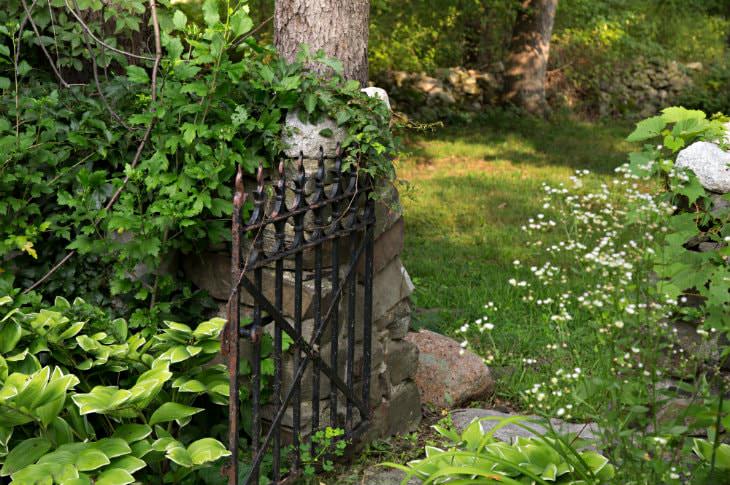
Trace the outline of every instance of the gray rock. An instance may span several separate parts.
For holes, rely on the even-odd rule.
[[[710,198],[712,202],[712,208],[711,213],[716,217],[721,217],[727,213],[730,209],[730,198],[724,196],[719,194],[711,194]]]
[[[685,149],[679,152],[675,166],[679,168],[686,168],[692,170],[697,176],[700,182],[706,189],[717,193],[724,194],[730,192],[730,154],[722,149],[716,144],[707,142],[696,142]]]
[[[456,429],[461,432],[475,420],[482,418],[498,418],[480,421],[483,432],[488,433],[499,424],[500,420],[513,417],[518,415],[485,409],[469,408],[467,409],[458,409],[451,412],[453,423]],[[557,419],[550,420],[553,427],[558,433],[588,440],[596,439],[599,431],[595,423],[580,424],[570,423]],[[513,442],[516,437],[535,437],[535,434],[515,424],[511,423],[495,431],[494,437],[500,441]],[[543,424],[538,424],[534,422],[524,422],[527,426],[542,434],[548,432],[548,427]],[[524,416],[527,418],[539,422],[541,418],[534,416]]]
[[[293,158],[299,157],[300,151],[304,153],[304,158],[315,159],[319,157],[320,146],[323,148],[325,156],[335,156],[337,144],[343,142],[347,135],[347,131],[343,128],[338,126],[333,119],[325,118],[314,124],[304,122],[299,119],[298,112],[291,112],[286,116],[284,135],[282,140],[287,148],[285,151],[286,156]],[[326,137],[319,133],[326,129],[332,130],[332,136]]]
[[[400,470],[379,466],[372,466],[364,471],[361,479],[358,483],[361,485],[400,485],[406,476],[406,473]],[[407,485],[417,485],[422,483],[422,481],[416,478],[411,478],[407,483]]]

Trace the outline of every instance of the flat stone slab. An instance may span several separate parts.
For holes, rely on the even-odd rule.
[[[372,466],[364,471],[361,479],[356,483],[363,485],[400,485],[406,476],[406,473],[400,470],[379,466]],[[409,485],[417,485],[422,483],[422,481],[416,478],[412,478],[406,483]]]
[[[454,427],[460,432],[467,428],[474,420],[487,417],[500,419],[482,420],[481,425],[483,432],[488,433],[499,424],[500,420],[517,416],[518,414],[505,413],[493,410],[473,408],[455,410],[450,413],[453,421]],[[588,440],[597,438],[598,432],[598,426],[594,423],[583,424],[566,422],[558,419],[551,419],[550,422],[558,433]],[[515,424],[511,423],[495,431],[494,436],[497,440],[512,443],[516,437],[536,437],[535,434]],[[540,433],[545,433],[549,431],[545,426],[531,422],[525,422],[526,425]],[[537,416],[525,415],[527,419],[540,420]]]

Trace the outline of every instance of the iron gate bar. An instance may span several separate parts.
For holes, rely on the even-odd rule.
[[[279,311],[268,300],[244,274],[241,279],[241,286],[249,292],[253,298],[257,300],[262,308],[274,319],[275,324],[280,326],[292,339],[306,355],[303,363],[305,366],[309,359],[317,361],[320,366],[320,370],[325,373],[330,380],[348,397],[352,399],[360,411],[365,416],[369,415],[369,410],[366,404],[360,401],[337,374],[336,370],[332,370],[322,359],[318,350],[316,350],[299,335],[295,331]],[[318,339],[328,320],[331,315],[328,315],[321,323],[316,335]],[[333,305],[330,309],[338,304],[340,295],[336,295],[333,301]],[[355,268],[356,262],[350,268]]]
[[[236,178],[232,232],[232,288],[228,312],[229,324],[224,335],[223,351],[228,360],[231,395],[229,407],[229,447],[233,457],[227,471],[230,484],[238,484],[238,362],[240,355],[238,336],[245,335],[252,341],[252,408],[251,447],[254,458],[246,483],[258,483],[259,471],[266,450],[271,442],[274,483],[287,483],[299,470],[301,459],[299,452],[301,420],[301,380],[310,359],[313,365],[312,380],[312,433],[319,428],[319,393],[320,371],[331,381],[329,400],[332,425],[336,426],[338,391],[342,392],[346,402],[345,429],[347,438],[361,434],[369,425],[370,411],[368,407],[370,379],[372,308],[374,201],[369,197],[373,181],[367,176],[362,184],[354,165],[347,172],[342,172],[342,154],[338,146],[333,169],[331,190],[325,191],[324,155],[321,146],[312,200],[307,202],[304,192],[307,177],[300,152],[294,184],[295,201],[290,209],[286,202],[286,180],[283,161],[278,164],[279,179],[274,186],[273,210],[266,216],[263,167],[259,165],[252,215],[242,228],[242,210],[246,197],[243,187],[242,169],[238,167]],[[276,413],[262,442],[260,406],[261,338],[263,327],[271,322],[275,325],[272,356],[274,361],[273,403]],[[358,284],[355,270],[365,253],[363,321],[362,401],[354,391],[355,314]],[[315,328],[308,344],[302,335],[303,251],[313,247],[315,256],[314,279],[315,293],[313,301]],[[294,459],[288,478],[281,480],[281,421],[292,400]],[[293,255],[295,260],[294,305],[293,328],[283,314],[283,259]],[[282,330],[294,341],[294,366],[296,370],[291,386],[282,400]],[[343,382],[338,373],[339,307],[347,292],[347,374]],[[322,244],[332,240],[331,303],[322,319]],[[253,323],[242,328],[240,324],[240,292],[243,287],[254,299]],[[275,262],[274,305],[262,292],[262,267]],[[349,236],[350,263],[344,278],[340,279],[339,240]],[[319,341],[327,324],[331,324],[330,366],[319,353]],[[275,244],[268,256],[259,232],[270,224],[275,229]],[[250,255],[244,263],[241,256],[242,235],[257,230]],[[307,212],[313,212],[315,227],[309,238],[304,237],[304,220]],[[289,219],[294,220],[294,240],[287,248],[285,226]],[[360,412],[360,423],[353,428],[353,404]],[[326,225],[323,220],[325,207],[333,209]],[[362,243],[357,247],[355,234],[364,234]],[[244,274],[253,270],[254,283]],[[365,198],[364,208],[358,202],[363,194]]]

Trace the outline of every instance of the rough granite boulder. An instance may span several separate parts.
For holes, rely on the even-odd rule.
[[[490,396],[494,388],[494,382],[489,369],[478,356],[461,348],[458,342],[448,337],[426,330],[422,330],[415,333],[409,333],[405,338],[418,348],[419,356],[419,362],[415,377],[421,396],[422,403],[429,404],[438,408],[451,408],[459,406],[473,400],[484,399]]]
[[[675,165],[677,168],[686,168],[691,170],[695,173],[703,187],[708,190],[717,193],[724,194],[730,192],[730,154],[722,149],[717,144],[706,142],[696,142],[679,152]]]

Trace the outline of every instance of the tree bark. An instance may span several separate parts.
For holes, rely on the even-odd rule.
[[[344,64],[344,78],[357,80],[364,86],[368,82],[368,62],[367,58],[368,42],[369,0],[277,0],[275,6],[274,29],[275,45],[280,54],[290,61],[294,60],[302,44],[307,44],[313,53],[321,49],[327,56],[339,59]],[[311,67],[314,71],[324,74],[330,74],[328,67],[319,64]]]
[[[515,105],[531,113],[538,114],[543,114],[546,108],[545,91],[545,78],[549,55],[550,43],[558,0],[523,0],[513,28],[513,33],[507,58],[504,81],[503,102]]]

